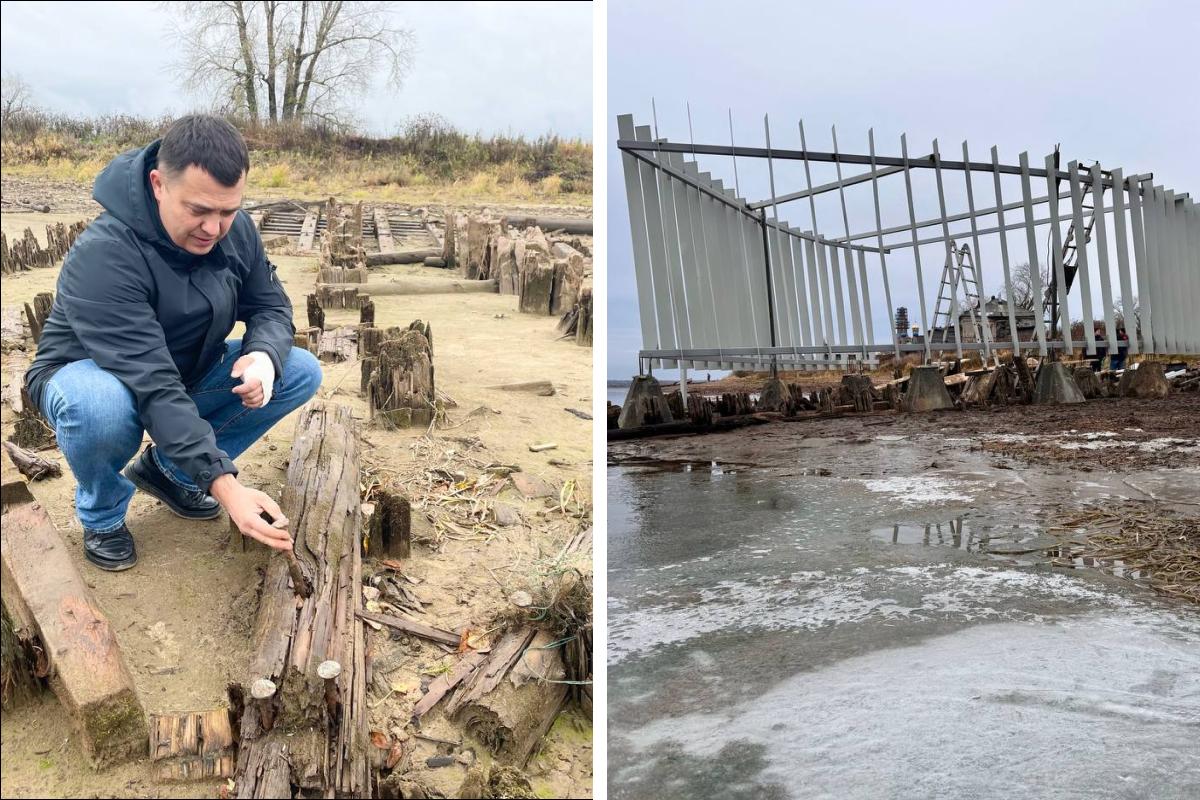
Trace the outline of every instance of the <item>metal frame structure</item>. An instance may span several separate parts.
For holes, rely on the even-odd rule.
[[[769,120],[764,116],[764,148],[734,144],[731,116],[729,145],[682,143],[652,137],[650,126],[635,125],[632,115],[619,115],[618,134],[631,227],[643,347],[639,354],[639,373],[648,368],[799,368],[851,355],[864,360],[878,353],[920,353],[928,363],[936,352],[980,351],[988,359],[1000,348],[1044,356],[1083,347],[1093,356],[1097,346],[1092,298],[1093,280],[1099,280],[1103,325],[1102,343],[1115,353],[1118,345],[1113,295],[1139,299],[1140,324],[1128,332],[1128,353],[1200,353],[1200,216],[1192,197],[1153,184],[1152,175],[1130,175],[1074,162],[1059,170],[1057,152],[1046,157],[1042,167],[1031,166],[1028,152],[1020,154],[1017,165],[1002,164],[994,146],[989,161],[972,161],[965,141],[961,160],[944,159],[935,140],[929,155],[910,156],[906,135],[900,139],[901,156],[878,155],[872,129],[867,154],[840,153],[834,128],[832,153],[808,150],[803,122],[799,123],[800,150],[773,149]],[[1042,286],[1039,268],[1030,270],[1036,304],[1034,340],[1020,341],[1013,303],[1008,304],[1010,338],[993,342],[985,319],[979,342],[962,342],[955,284],[952,309],[953,339],[933,342],[920,246],[943,243],[947,265],[956,257],[955,243],[969,243],[977,282],[997,265],[981,263],[980,240],[997,236],[1006,295],[1013,296],[1012,262],[1047,263],[1052,271],[1049,287]],[[893,323],[890,342],[875,341],[870,277],[881,281],[890,318],[894,280],[916,283],[923,342],[902,342]],[[884,228],[878,191],[882,178],[903,175],[908,222]],[[771,196],[753,203],[739,196],[738,159],[765,160]],[[937,187],[938,217],[917,220],[912,176],[916,170],[932,170]],[[874,207],[873,225],[853,233],[845,190],[870,183]],[[840,198],[841,235],[828,235],[819,229],[815,197],[835,190]],[[806,187],[776,195],[776,162],[803,162]],[[699,168],[701,156],[733,157],[734,189]],[[950,213],[946,201],[947,172],[965,176],[967,211]],[[1067,310],[1068,291],[1078,285],[1085,341],[1074,342]],[[780,206],[807,199],[811,225],[798,229],[781,218]],[[912,247],[915,274],[889,274],[888,253]],[[977,209],[972,172],[991,174],[995,197]],[[834,163],[837,181],[812,186],[812,163]],[[1005,174],[1020,177],[1020,197],[1005,200],[1000,183]],[[1024,230],[1026,254],[1010,253],[1007,231]],[[1045,324],[1042,298],[1065,318]],[[866,167],[866,171],[844,177],[843,165]],[[981,229],[980,218],[994,216],[997,224]],[[1039,259],[1038,241],[1047,241],[1048,254]],[[951,232],[951,223],[969,223],[967,230]],[[1005,212],[1018,212],[1020,220],[1006,222]],[[1075,263],[1064,264],[1063,251],[1069,249]]]

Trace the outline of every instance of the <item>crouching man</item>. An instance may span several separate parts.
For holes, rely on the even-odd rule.
[[[86,559],[104,570],[130,569],[137,561],[135,542],[124,520],[135,487],[161,500],[175,515],[194,520],[214,519],[223,508],[242,533],[277,549],[291,549],[286,518],[268,494],[240,484],[234,460],[275,424],[314,395],[323,377],[318,362],[308,351],[293,349],[292,308],[248,215],[239,211],[250,160],[244,139],[232,125],[214,116],[194,115],[177,120],[160,140],[116,157],[95,180],[94,198],[106,209],[75,242],[62,267],[54,302],[26,380],[28,392],[56,432],[58,444],[77,480],[76,511],[83,528]],[[226,341],[237,320],[246,323],[244,338]],[[145,429],[153,442],[135,459]],[[276,521],[271,525],[259,515],[265,511]]]

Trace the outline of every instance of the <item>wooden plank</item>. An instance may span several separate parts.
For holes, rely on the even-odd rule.
[[[338,363],[355,359],[357,352],[357,329],[352,326],[343,326],[321,335],[318,357],[322,362]]]
[[[374,217],[376,225],[377,236],[380,252],[390,252],[395,249],[388,216],[386,210],[377,206],[374,210]]]
[[[437,643],[451,647],[457,647],[460,643],[460,636],[452,632],[422,623],[398,617],[359,610],[355,612],[359,618],[369,620]]]
[[[313,249],[315,236],[317,231],[318,217],[318,212],[313,211],[309,211],[306,215],[302,224],[298,244],[298,250],[303,251],[310,251]]]
[[[24,482],[10,481],[1,488],[3,512],[0,539],[3,601],[15,618],[31,620],[50,660],[51,686],[79,730],[82,748],[93,765],[99,768],[144,757],[147,745],[147,723],[129,672],[107,618],[95,602],[64,543],[41,504],[30,493]]]
[[[426,713],[436,705],[449,691],[474,674],[475,670],[489,657],[484,653],[471,652],[458,662],[450,672],[437,676],[430,684],[427,692],[413,708],[413,717],[418,718]]]
[[[150,715],[150,733],[149,746],[150,758],[159,780],[201,780],[231,777],[234,772],[235,753],[233,732],[228,709],[220,708],[214,710],[177,714]]]

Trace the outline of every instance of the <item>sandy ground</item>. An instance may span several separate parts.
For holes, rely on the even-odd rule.
[[[509,463],[558,487],[573,488],[575,515],[549,507],[559,500],[526,500],[509,487],[498,498],[519,508],[527,524],[493,535],[439,536],[428,523],[414,527],[421,540],[406,568],[430,602],[422,621],[450,629],[489,630],[511,591],[536,578],[540,566],[591,514],[591,423],[566,412],[567,407],[591,411],[591,351],[557,339],[554,318],[518,314],[516,297],[479,294],[376,297],[376,325],[405,325],[418,318],[432,323],[436,386],[455,401],[444,430],[388,432],[369,427],[365,402],[359,396],[359,362],[327,365],[320,396],[348,405],[362,422],[364,478],[405,486],[400,478],[420,473],[419,465],[430,461],[479,472],[474,463]],[[82,557],[82,532],[73,512],[74,482],[64,460],[64,476],[31,487],[78,559],[80,570],[112,622],[147,713],[193,711],[225,705],[227,682],[244,678],[259,575],[269,555],[260,545],[229,540],[227,519],[186,523],[140,492],[131,505],[128,523],[137,540],[140,559],[136,569],[114,574],[93,569]],[[77,743],[58,704],[51,700],[3,715],[3,796],[217,796],[221,783],[159,784],[145,762],[95,774],[83,766]],[[564,714],[528,771],[536,789],[548,796],[591,796],[591,720]],[[287,418],[237,461],[243,482],[279,496],[295,420]],[[447,658],[443,653],[407,636],[393,641],[385,633],[372,633],[377,667],[393,684],[407,677],[410,683]],[[315,279],[316,258],[278,256],[273,258],[292,301],[298,326],[306,325],[304,298]],[[4,278],[1,303],[18,304],[55,287],[57,267]],[[405,713],[421,694],[415,688],[378,704],[371,719],[372,729],[404,728]],[[47,222],[71,222],[88,215],[23,213],[0,215],[4,232],[11,237],[31,225],[40,238]],[[418,777],[425,784],[453,797],[467,770],[458,764]],[[552,380],[558,393],[548,397],[484,389],[491,384]],[[409,738],[414,764],[438,752],[433,744]],[[328,310],[326,324],[357,323],[358,311]],[[433,713],[425,728],[453,735],[452,725]],[[373,281],[423,268],[396,267],[371,272]],[[4,359],[4,383],[23,356],[17,351]],[[531,454],[529,444],[557,442],[556,450]],[[12,430],[6,405],[3,435]]]

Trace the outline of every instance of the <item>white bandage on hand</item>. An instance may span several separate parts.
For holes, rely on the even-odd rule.
[[[241,376],[243,383],[255,378],[260,379],[263,392],[263,407],[269,402],[272,396],[275,371],[273,364],[268,355],[261,351],[254,351],[247,354],[254,362],[244,370]]]

